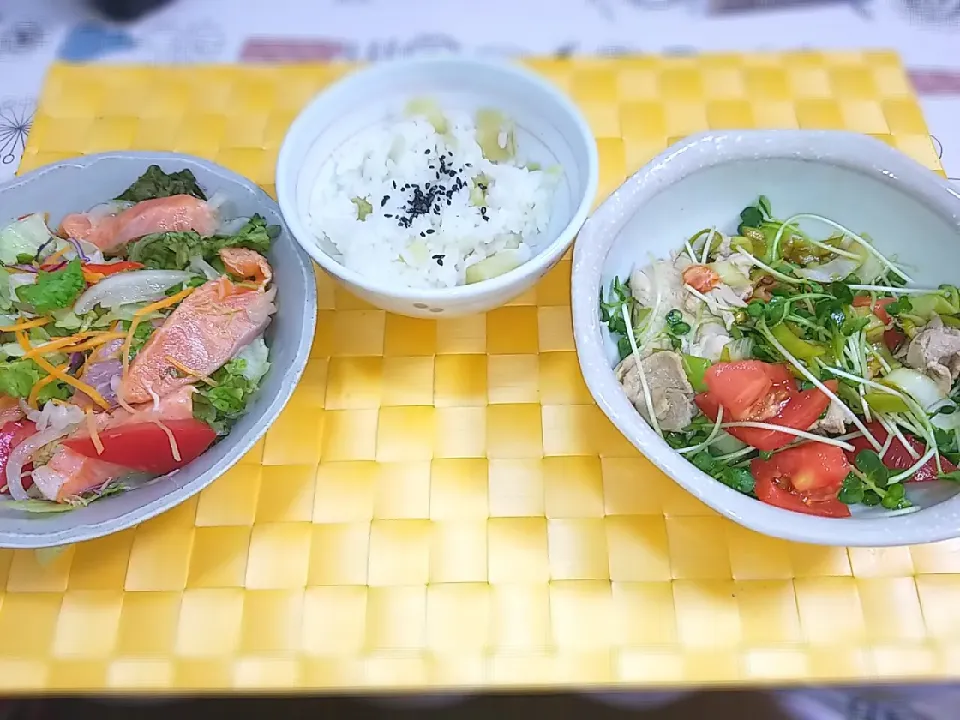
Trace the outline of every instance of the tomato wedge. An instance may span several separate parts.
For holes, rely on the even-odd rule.
[[[12,451],[25,440],[37,432],[35,424],[31,421],[26,419],[15,421],[9,421],[0,428],[0,486],[6,486],[6,466]],[[32,480],[24,477],[22,485],[26,488],[32,486]],[[32,464],[26,464],[22,470],[27,471],[32,470]]]
[[[175,460],[169,437],[157,423],[136,423],[121,425],[98,433],[104,452],[99,453],[91,437],[73,438],[63,441],[64,445],[81,455],[148,473],[162,475],[184,466],[202,454],[216,440],[216,432],[208,425],[195,419],[165,421],[163,425],[171,431],[176,442],[181,460]]]
[[[913,466],[916,461],[910,454],[899,438],[894,438],[883,457],[884,465],[891,470],[904,471]],[[918,469],[906,482],[923,482],[936,480],[939,475],[935,458],[931,458]],[[855,462],[856,455],[863,450],[874,449],[867,439],[861,436],[847,441],[854,446],[855,450],[846,454],[851,463]],[[885,443],[888,435],[884,427],[878,422],[874,421],[865,425],[868,429],[879,442]],[[920,456],[926,451],[926,446],[922,441],[905,434],[905,438],[915,452]],[[945,473],[952,472],[958,468],[941,454],[940,460],[942,469]]]
[[[793,393],[777,410],[773,416],[761,418],[762,422],[798,430],[809,430],[828,407],[830,402],[829,397],[817,388]],[[747,444],[760,450],[771,451],[778,449],[796,440],[796,436],[770,429],[752,428],[726,428],[729,434]],[[702,393],[695,397],[696,404],[709,419],[716,421],[720,404],[716,400],[711,393]],[[824,383],[831,391],[836,392],[838,388],[838,381],[830,380]]]
[[[127,271],[143,269],[145,266],[139,262],[131,261],[120,261],[109,263],[87,263],[83,264],[82,269],[84,277],[88,284],[94,284],[99,281],[110,275]]]
[[[854,298],[852,305],[855,307],[867,307],[872,305],[872,313],[885,324],[889,324],[893,319],[886,310],[886,306],[894,302],[897,299],[893,297],[881,298],[871,301],[870,296],[858,296]]]
[[[850,466],[842,449],[819,442],[809,442],[783,451],[766,460],[756,459],[751,462],[751,472],[755,480],[755,492],[761,501],[774,506],[797,512],[827,517],[840,518],[850,516],[849,508],[835,497],[850,470]]]
[[[906,334],[894,327],[884,331],[883,336],[884,345],[892,352],[896,352],[907,339]]]
[[[773,383],[764,363],[756,360],[714,363],[704,374],[704,380],[710,395],[736,419],[743,419],[752,407],[756,403],[768,393]]]

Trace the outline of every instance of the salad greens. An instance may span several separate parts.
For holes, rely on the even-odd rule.
[[[189,463],[225,435],[248,408],[270,366],[269,349],[261,336],[277,306],[266,254],[280,231],[259,215],[223,222],[217,203],[206,203],[206,196],[190,170],[168,173],[153,165],[114,201],[65,217],[55,234],[43,214],[27,215],[0,229],[0,447],[4,465],[0,473],[0,503],[30,513],[62,512],[129,489],[129,478],[163,476]],[[134,209],[139,202],[170,197],[140,216]],[[255,282],[238,282],[243,277],[260,278]]]
[[[617,345],[617,377],[633,404],[670,445],[706,474],[742,493],[793,511],[837,517],[849,516],[848,505],[906,512],[912,508],[906,483],[934,480],[960,481],[960,304],[960,291],[954,285],[918,288],[903,267],[877,250],[871,238],[818,215],[803,213],[781,220],[774,215],[770,200],[763,195],[742,210],[733,236],[712,228],[695,233],[673,257],[634,270],[629,278],[614,278],[605,298],[601,292],[599,314]],[[827,226],[826,236],[810,229]]]
[[[198,184],[194,175],[190,170],[183,170],[167,174],[157,165],[151,165],[136,181],[115,199],[119,201],[139,202],[178,195],[191,195],[201,200],[207,200],[206,196]]]
[[[131,243],[128,247],[126,257],[130,260],[138,262],[149,268],[156,269],[185,270],[195,258],[200,258],[206,262],[218,262],[218,253],[223,248],[246,248],[262,253],[266,253],[279,232],[279,226],[268,226],[262,216],[254,215],[234,234],[227,236],[202,237],[194,231],[154,233]]]
[[[16,289],[16,293],[19,300],[32,308],[34,312],[40,315],[48,314],[55,310],[69,307],[86,287],[83,275],[81,262],[80,258],[73,258],[62,269],[50,272],[39,270],[35,284],[21,286]]]

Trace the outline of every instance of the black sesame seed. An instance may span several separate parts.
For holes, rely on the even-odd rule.
[[[422,231],[418,234],[420,234],[420,237],[426,237],[425,232]]]
[[[486,214],[487,210],[486,206],[482,206],[480,209],[481,214],[484,215]]]
[[[431,149],[426,149],[424,152],[425,155],[429,155],[431,151],[429,150]]]
[[[484,215],[482,217],[484,221],[488,221],[491,219],[488,216]]]
[[[427,235],[431,234],[434,234],[435,230],[431,228],[425,231]]]
[[[381,200],[380,205],[381,208],[385,206],[386,202],[389,200],[390,196],[385,194]]]
[[[392,184],[393,189],[395,190],[397,189],[397,185],[396,181],[393,181]]]
[[[445,256],[443,255],[433,255],[432,258],[433,259],[437,262],[438,266],[442,267],[443,265],[443,260]]]
[[[393,218],[393,215],[388,213],[387,213],[383,215],[385,216],[383,217],[388,218]]]
[[[465,163],[465,167],[468,167],[466,168],[472,167],[472,164],[470,163]]]

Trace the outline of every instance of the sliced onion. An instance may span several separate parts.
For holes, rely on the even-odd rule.
[[[33,455],[44,446],[61,438],[71,433],[77,426],[71,426],[59,429],[49,428],[28,438],[13,449],[8,459],[5,471],[8,488],[11,495],[15,500],[28,500],[29,496],[22,484],[22,468],[29,463]],[[36,470],[33,476],[36,480]]]
[[[862,264],[858,261],[840,257],[823,264],[796,269],[797,274],[802,277],[819,282],[829,282],[845,278],[852,273]]]
[[[244,217],[241,217],[222,222],[218,230],[218,234],[225,236],[230,236],[234,235],[249,222],[249,218]]]
[[[72,245],[74,249],[81,261],[86,263],[90,262],[90,258],[86,255],[83,249],[78,240],[72,238],[68,238],[68,242]]]
[[[110,275],[88,289],[79,297],[74,306],[74,312],[78,315],[83,315],[89,312],[98,304],[104,307],[111,308],[126,304],[151,300],[164,293],[167,289],[195,277],[194,273],[182,271],[154,270],[142,270],[118,273]]]
[[[883,381],[893,386],[909,395],[926,411],[946,398],[932,378],[914,369],[908,368],[898,368],[883,377]]]
[[[35,423],[38,431],[43,431],[47,429],[62,429],[75,426],[84,420],[84,411],[76,405],[47,402],[41,411],[30,410],[27,414],[29,419]]]
[[[200,256],[196,256],[190,259],[189,268],[205,276],[209,280],[215,279],[219,278],[221,274],[201,257]]]

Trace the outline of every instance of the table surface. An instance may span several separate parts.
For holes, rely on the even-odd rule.
[[[0,180],[14,173],[45,72],[56,59],[73,62],[118,63],[274,62],[301,60],[374,60],[440,49],[491,54],[558,56],[627,53],[687,54],[698,51],[775,51],[802,48],[825,49],[891,48],[899,52],[910,73],[949,175],[960,177],[960,127],[955,120],[960,112],[960,5],[957,0],[656,0],[494,0],[481,3],[451,3],[447,0],[276,0],[174,0],[161,11],[127,25],[111,25],[94,16],[85,0],[35,0],[0,4]]]
[[[811,547],[763,538],[719,517],[651,466],[601,415],[580,378],[571,335],[568,257],[533,290],[497,312],[457,320],[419,321],[374,310],[318,274],[320,314],[310,365],[288,409],[249,456],[200,495],[138,528],[51,554],[0,552],[0,688],[168,691],[276,688],[287,691],[615,686],[654,687],[710,684],[953,678],[960,674],[960,542],[879,550]],[[532,63],[581,105],[597,137],[601,161],[600,198],[672,140],[707,127],[844,127],[874,134],[938,171],[938,159],[906,75],[895,54],[847,52]],[[305,100],[349,68],[319,65],[294,67],[119,68],[56,66],[49,76],[23,162],[25,170],[71,155],[120,148],[177,150],[214,159],[272,189],[274,160],[284,130]]]

